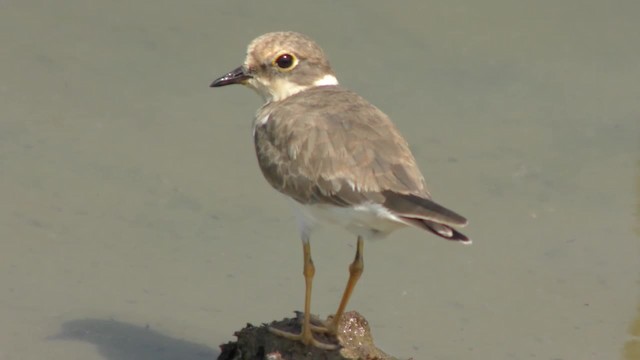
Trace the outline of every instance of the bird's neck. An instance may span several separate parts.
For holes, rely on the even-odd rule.
[[[333,74],[326,74],[307,84],[299,84],[284,78],[278,78],[269,82],[268,84],[259,83],[254,85],[254,88],[266,103],[276,102],[281,101],[293,95],[309,89],[321,86],[329,86],[338,85],[338,80]]]

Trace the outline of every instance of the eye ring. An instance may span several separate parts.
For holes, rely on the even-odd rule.
[[[298,61],[297,57],[295,55],[288,53],[284,53],[279,55],[273,60],[273,65],[277,67],[280,71],[289,71],[291,70],[297,65]]]

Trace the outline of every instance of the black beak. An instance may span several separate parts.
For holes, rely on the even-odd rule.
[[[241,66],[219,78],[215,80],[211,83],[210,87],[219,87],[234,84],[244,83],[247,79],[251,78],[251,75],[247,74],[242,66]]]

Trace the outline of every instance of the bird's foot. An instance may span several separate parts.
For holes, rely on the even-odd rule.
[[[334,320],[334,316],[332,315],[327,318],[327,319],[323,321],[316,317],[312,317],[310,327],[312,332],[317,333],[321,333],[336,336],[338,332],[338,322]]]
[[[338,345],[325,343],[317,340],[313,337],[313,328],[317,326],[310,326],[309,328],[305,328],[303,324],[303,328],[301,333],[297,334],[269,327],[269,331],[274,334],[294,341],[299,341],[308,346],[312,346],[320,349],[327,350],[334,350],[338,349]]]

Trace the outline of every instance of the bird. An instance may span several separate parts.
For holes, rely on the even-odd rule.
[[[339,346],[315,339],[314,333],[325,333],[336,336],[338,324],[364,268],[363,254],[364,240],[383,238],[399,228],[414,227],[458,243],[470,244],[472,240],[455,228],[468,225],[466,218],[433,201],[427,185],[407,142],[387,115],[355,92],[341,86],[324,51],[313,39],[298,32],[282,31],[263,34],[249,43],[243,64],[213,81],[209,87],[221,87],[233,84],[246,85],[262,97],[264,104],[257,110],[252,126],[255,149],[259,166],[264,177],[272,187],[293,201],[303,252],[303,273],[305,281],[304,314],[300,333],[293,333],[271,327],[270,332],[314,347],[330,350]],[[343,228],[356,237],[356,254],[349,268],[349,277],[336,312],[320,325],[312,324],[310,310],[312,287],[315,268],[311,255],[311,232],[322,224],[332,224]]]

